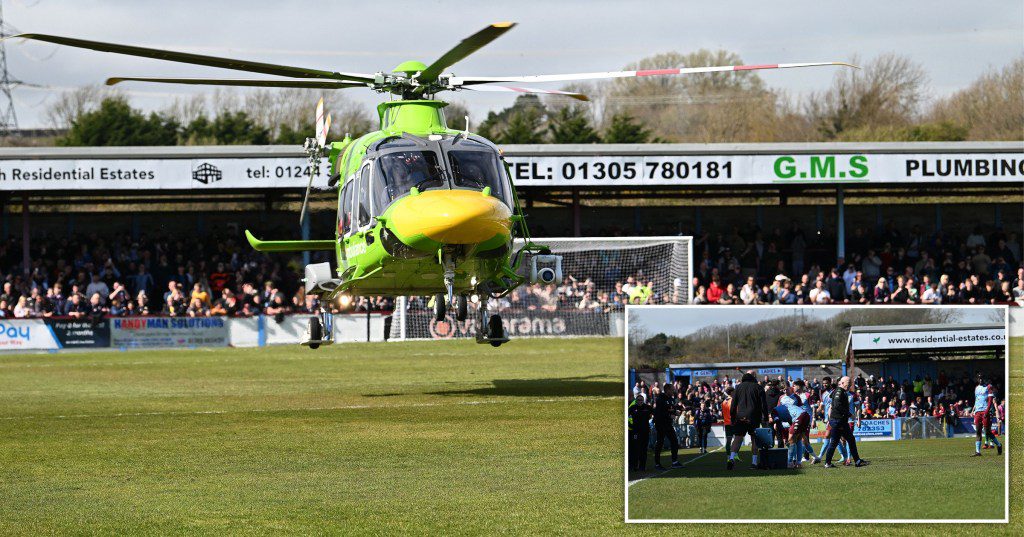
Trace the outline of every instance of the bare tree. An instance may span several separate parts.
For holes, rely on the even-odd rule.
[[[73,122],[83,114],[97,109],[105,98],[119,96],[123,97],[123,93],[115,89],[104,86],[88,85],[71,90],[63,92],[56,101],[47,106],[44,114],[47,122],[52,128],[61,129],[67,129],[71,127]]]
[[[360,134],[369,131],[373,122],[364,108],[345,97],[341,91],[306,89],[276,89],[255,91],[246,95],[242,109],[260,125],[269,129],[275,137],[283,126],[298,132],[306,132],[313,136],[314,112],[317,101],[323,96],[325,111],[332,116],[332,136],[343,136],[347,133]]]
[[[1016,141],[1024,138],[1024,57],[1020,57],[1000,70],[994,69],[984,74],[967,88],[935,103],[928,117],[935,122],[946,122],[966,127],[968,131],[968,138],[974,140],[1009,140]]]
[[[343,96],[341,92],[331,93],[330,106],[332,112],[332,131],[341,136],[348,134],[357,136],[373,130],[377,125],[377,120],[368,113],[365,106],[355,102]]]
[[[843,69],[837,73],[829,90],[811,95],[806,106],[808,115],[827,139],[857,140],[878,138],[877,129],[901,127],[911,124],[918,115],[920,105],[926,94],[927,76],[922,67],[905,56],[889,53],[880,56],[866,64],[862,70]],[[855,56],[853,63],[859,62]]]
[[[986,311],[986,319],[990,322],[1003,324],[1007,322],[1006,311],[1002,308],[991,308]]]
[[[186,98],[175,97],[173,103],[163,110],[163,114],[174,119],[181,125],[187,125],[200,116],[206,114],[207,110],[207,98],[206,94],[195,94]]]
[[[627,345],[629,356],[627,357],[630,365],[636,367],[640,364],[642,358],[639,351],[641,344],[645,342],[650,336],[650,332],[644,323],[636,317],[635,313],[630,321],[628,328]]]
[[[232,88],[223,88],[217,87],[209,94],[209,101],[210,107],[215,115],[227,112],[233,112],[241,109],[242,100],[237,91]]]
[[[466,117],[471,115],[465,103],[458,101],[451,101],[443,110],[448,128],[459,130],[465,129],[466,125]],[[471,121],[471,129],[474,124],[478,123],[481,118],[476,118],[470,117]]]
[[[602,116],[608,118],[617,113],[626,112],[640,120],[658,137],[667,141],[697,142],[748,141],[772,141],[776,137],[778,117],[777,95],[766,89],[761,78],[751,70],[725,73],[715,73],[633,79],[615,79],[603,85],[599,96],[603,105]],[[688,54],[670,52],[646,58],[627,66],[626,70],[729,65],[741,65],[742,61],[736,54],[721,50],[711,51],[702,49]]]

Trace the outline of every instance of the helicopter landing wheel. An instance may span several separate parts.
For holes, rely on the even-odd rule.
[[[497,347],[508,340],[505,334],[501,316],[496,314],[490,316],[487,327],[488,333],[488,338],[491,339],[490,343],[492,347]]]
[[[318,349],[320,345],[319,343],[323,338],[323,326],[318,315],[309,318],[308,328],[309,346],[313,350]]]
[[[458,296],[457,301],[456,316],[456,320],[461,322],[466,320],[468,316],[468,296],[463,294]]]
[[[434,305],[434,313],[435,321],[441,321],[445,318],[447,311],[447,307],[446,298],[444,294],[440,293],[435,296]]]

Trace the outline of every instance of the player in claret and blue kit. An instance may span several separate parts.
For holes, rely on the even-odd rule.
[[[995,412],[996,407],[994,395],[994,389],[992,385],[985,383],[983,378],[978,376],[978,385],[975,389],[974,424],[976,431],[976,450],[973,456],[981,456],[981,449],[983,438],[995,444],[997,448],[997,454],[1001,456],[1003,448],[1001,444],[991,430],[992,422],[992,416]]]
[[[787,442],[789,450],[788,457],[788,467],[793,468],[801,468],[802,452],[804,445],[803,441],[809,430],[810,417],[803,405],[803,401],[799,395],[795,393],[785,395],[780,398],[780,404],[776,409],[776,413],[780,416],[786,416],[790,425]]]
[[[805,381],[801,379],[797,379],[793,383],[795,394],[801,398],[802,402],[802,406],[809,419],[809,425],[803,433],[803,459],[809,461],[813,458],[814,452],[813,448],[811,444],[809,435],[810,429],[814,424],[814,411],[810,402],[810,393],[806,391],[806,385]]]

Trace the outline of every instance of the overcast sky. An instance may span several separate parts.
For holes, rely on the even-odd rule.
[[[965,86],[990,67],[1002,67],[1024,52],[1024,2],[1018,0],[987,2],[942,1],[774,2],[605,1],[601,0],[487,2],[430,0],[370,2],[260,0],[184,2],[139,0],[2,0],[7,22],[23,32],[46,33],[342,71],[368,72],[389,71],[406,58],[430,62],[459,40],[493,21],[512,20],[521,25],[450,70],[461,75],[510,75],[617,70],[630,62],[659,52],[722,48],[737,53],[748,64],[866,59],[891,51],[907,55],[927,70],[933,95],[943,95]],[[44,90],[23,88],[14,92],[21,127],[43,126],[44,108],[58,90],[101,82],[113,75],[234,77],[258,75],[80,50],[41,43],[7,41],[9,71],[18,79],[49,87]],[[837,67],[761,73],[768,85],[797,94],[827,88]],[[179,86],[135,86],[129,88],[134,105],[155,110],[194,90]],[[511,104],[514,95],[461,93],[457,96],[475,115]],[[372,106],[379,97],[368,90],[347,90],[353,98]]]
[[[642,323],[650,334],[662,333],[682,337],[707,327],[726,326],[737,323],[750,324],[764,320],[801,314],[810,319],[825,320],[849,309],[863,309],[865,306],[843,307],[799,307],[779,306],[767,307],[763,306],[743,307],[734,306],[710,307],[692,308],[653,307],[643,308],[630,308],[629,321]],[[961,312],[960,323],[988,323],[992,312],[1003,308],[994,308],[972,306],[956,308]]]

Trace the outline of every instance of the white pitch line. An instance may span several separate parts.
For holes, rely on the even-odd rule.
[[[328,407],[222,410],[182,411],[142,412],[134,412],[103,414],[76,414],[45,416],[0,416],[0,420],[8,421],[21,420],[68,419],[137,417],[148,416],[190,416],[259,413],[313,412],[324,412],[349,410],[382,409],[417,408],[449,406],[469,406],[512,403],[527,404],[542,404],[564,402],[577,402],[621,399],[621,396],[581,396],[524,400],[509,399],[476,401],[472,400],[455,402],[419,403],[380,405],[348,405]]]
[[[627,488],[637,483],[654,477],[658,477],[677,468],[669,467],[656,474],[655,474],[627,482]],[[718,452],[724,448],[720,447],[691,459],[682,464],[684,468],[691,463],[713,453]]]

